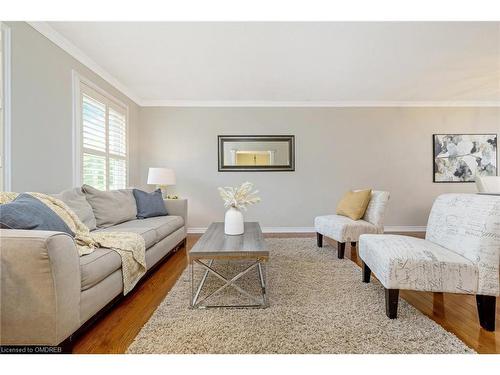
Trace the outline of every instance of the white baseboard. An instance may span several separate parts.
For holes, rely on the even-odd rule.
[[[314,227],[263,227],[262,229],[263,233],[314,233],[315,231]],[[425,226],[386,226],[384,231],[388,233],[393,232],[425,232],[426,228]],[[191,227],[187,229],[189,234],[201,234],[206,231],[207,227]]]

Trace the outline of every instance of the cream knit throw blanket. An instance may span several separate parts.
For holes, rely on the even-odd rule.
[[[117,252],[121,258],[124,289],[124,295],[133,289],[133,288],[146,271],[145,252],[145,241],[141,236],[135,233],[127,232],[90,232],[89,230],[71,209],[62,201],[45,194],[44,193],[28,193],[41,201],[54,211],[68,226],[75,234],[75,243],[80,256],[92,253],[98,247],[111,249]],[[16,198],[19,193],[7,192],[0,192],[0,204],[8,203]]]

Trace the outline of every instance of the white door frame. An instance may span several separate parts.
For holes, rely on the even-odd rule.
[[[11,140],[12,136],[11,113],[11,29],[4,22],[0,22],[0,30],[2,34],[2,58],[3,78],[3,117],[3,169],[3,191],[11,191],[12,187],[11,161]]]

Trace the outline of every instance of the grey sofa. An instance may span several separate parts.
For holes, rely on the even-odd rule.
[[[60,345],[71,341],[70,337],[83,326],[88,324],[96,314],[109,306],[123,295],[123,284],[121,270],[121,258],[115,251],[101,248],[87,255],[79,256],[72,237],[64,233],[45,231],[0,229],[1,288],[0,292],[0,345]],[[173,252],[185,245],[186,234],[187,200],[164,200],[169,215],[138,220],[134,219],[103,228],[96,227],[96,231],[129,231],[138,233],[144,238],[146,245],[146,262],[148,271]],[[88,210],[82,214],[82,210],[75,210],[81,219],[89,220]]]

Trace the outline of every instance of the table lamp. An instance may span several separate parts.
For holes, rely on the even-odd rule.
[[[168,168],[159,168],[153,167],[155,168],[149,168],[148,175],[147,184],[157,185],[156,186],[161,189],[163,197],[167,197],[167,193],[166,190],[168,185],[176,185],[176,179],[175,174],[173,170]]]

